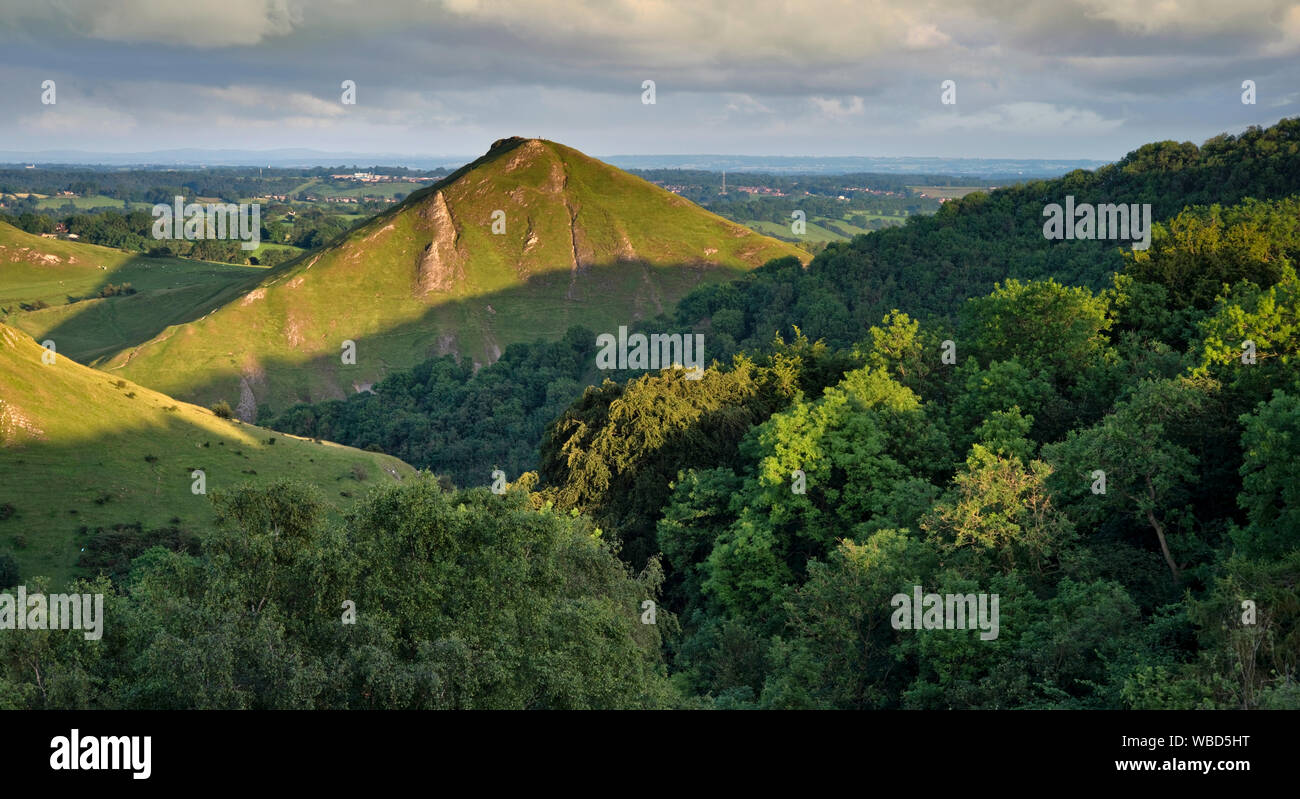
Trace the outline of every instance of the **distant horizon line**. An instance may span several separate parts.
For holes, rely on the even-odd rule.
[[[1027,157],[848,155],[755,155],[712,153],[624,154],[588,155],[624,170],[671,170],[765,174],[855,174],[916,175],[998,179],[1032,179],[1058,176],[1077,169],[1096,170],[1115,161],[1085,158],[1037,158]],[[400,168],[425,171],[454,170],[479,159],[481,155],[417,155],[398,153],[362,153],[293,148],[259,150],[188,148],[135,152],[70,150],[0,151],[0,168],[54,168],[171,169],[185,170],[215,168],[240,169]]]
[[[479,158],[483,154],[447,153],[417,153],[381,152],[377,153],[323,150],[287,147],[266,149],[208,148],[191,147],[141,151],[67,149],[29,150],[0,150],[0,159],[15,156],[32,156],[12,162],[29,161],[34,157],[59,154],[72,154],[90,156],[114,156],[119,157],[161,155],[171,153],[189,153],[288,154],[295,153],[354,158],[393,157],[432,160],[467,158],[471,160]],[[698,152],[676,153],[619,153],[595,154],[581,151],[594,158],[725,158],[836,159],[929,160],[964,161],[1029,161],[1109,163],[1113,160],[1079,157],[1007,156],[882,155],[840,154],[815,155],[809,154]],[[260,164],[250,163],[240,165],[255,166]],[[156,162],[139,162],[143,165]]]

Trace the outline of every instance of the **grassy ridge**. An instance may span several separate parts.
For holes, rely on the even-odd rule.
[[[455,352],[485,364],[495,360],[509,343],[559,336],[572,324],[607,330],[670,310],[679,297],[702,283],[725,281],[779,256],[809,257],[792,246],[754,233],[647,182],[551,141],[514,139],[499,141],[487,155],[376,217],[318,252],[271,271],[258,287],[197,322],[171,328],[106,364],[108,369],[177,396],[204,402],[227,399],[251,420],[259,409],[282,409],[295,402],[344,397],[396,368],[406,368],[437,354]],[[342,364],[341,347],[347,339],[357,343],[357,364]],[[505,231],[492,229],[496,211],[504,213]]]
[[[742,220],[743,224],[756,231],[773,237],[801,241],[850,241],[854,236],[869,234],[872,230],[854,225],[847,218],[858,214],[847,214],[845,218],[835,219],[824,217],[813,217],[807,220],[805,232],[797,237],[791,232],[790,224],[759,220]],[[869,219],[888,219],[902,225],[908,217],[891,217],[880,215],[862,213]]]
[[[168,524],[175,516],[186,526],[212,522],[209,499],[191,492],[193,468],[205,470],[207,492],[290,476],[318,485],[340,509],[372,484],[397,479],[413,470],[394,457],[296,438],[221,418],[206,410],[59,357],[51,365],[42,362],[43,348],[19,331],[0,324],[0,551],[13,551],[25,576],[48,575],[60,584],[75,574],[79,551],[95,528],[140,522],[148,529]]]
[[[0,221],[0,309],[9,308],[5,321],[41,341],[54,339],[58,352],[86,364],[147,340],[168,326],[196,319],[240,294],[245,286],[267,272],[261,268],[175,258],[151,258],[106,247],[31,235]],[[130,284],[136,294],[100,298],[96,296],[107,284]],[[40,310],[21,311],[20,304],[47,303],[48,307]],[[68,303],[70,297],[81,301]]]

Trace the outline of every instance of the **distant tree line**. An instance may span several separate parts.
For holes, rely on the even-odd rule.
[[[102,210],[94,213],[82,213],[59,217],[27,211],[13,215],[0,215],[0,219],[26,232],[37,234],[53,232],[57,223],[61,223],[68,233],[76,235],[80,241],[159,257],[176,256],[233,263],[249,262],[249,253],[241,248],[241,242],[233,239],[199,239],[192,241],[173,239],[154,239],[153,228],[156,219],[149,210],[137,210],[124,213],[113,210]],[[304,249],[316,249],[350,229],[354,224],[335,213],[309,208],[297,211],[292,222],[286,221],[285,212],[289,206],[272,204],[262,208],[260,238],[263,243],[287,244]],[[255,258],[260,265],[272,266],[294,256],[294,251],[267,249]]]
[[[237,202],[239,198],[272,194],[288,194],[307,179],[363,171],[414,177],[442,177],[450,173],[448,169],[419,170],[402,167],[375,166],[362,168],[354,166],[316,167],[307,168],[211,167],[207,168],[95,167],[43,166],[37,169],[8,166],[0,168],[0,193],[33,193],[52,196],[62,191],[70,191],[80,196],[102,195],[123,201],[152,203],[171,202],[175,195],[216,197],[228,202]]]

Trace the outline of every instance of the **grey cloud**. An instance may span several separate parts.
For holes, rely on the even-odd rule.
[[[644,3],[619,0],[506,3],[495,0],[237,0],[180,4],[170,0],[59,1],[43,6],[0,0],[0,135],[14,147],[98,143],[101,150],[146,133],[160,146],[313,146],[334,150],[364,139],[375,150],[478,152],[500,134],[546,135],[606,152],[715,152],[985,155],[1114,158],[1150,138],[1193,138],[1297,113],[1295,86],[1300,85],[1300,4],[1264,0],[1165,2],[1142,14],[1127,0],[1066,0],[1062,2],[886,0],[853,3],[813,0],[793,5],[780,0]],[[39,81],[59,79],[60,107],[55,115],[37,105]],[[952,78],[960,85],[957,109],[939,106],[939,81]],[[1241,107],[1238,86],[1245,77],[1258,81],[1260,105]],[[337,103],[342,79],[356,80],[359,104],[346,108]],[[641,80],[657,81],[658,104],[640,105]]]

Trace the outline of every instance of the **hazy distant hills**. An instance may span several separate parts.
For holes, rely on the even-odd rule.
[[[1032,159],[858,156],[763,156],[708,154],[656,155],[625,154],[605,156],[600,159],[621,169],[685,169],[763,172],[782,174],[838,174],[873,173],[1029,179],[1055,177],[1077,169],[1095,169],[1109,162],[1086,159]],[[418,169],[453,168],[472,160],[473,156],[449,154],[424,155],[319,151],[305,148],[288,148],[262,151],[229,149],[179,149],[126,153],[67,150],[37,151],[0,151],[0,164],[139,166],[233,166],[312,167],[327,165],[389,165]]]
[[[911,157],[824,156],[648,155],[617,155],[604,159],[624,169],[688,169],[713,171],[758,172],[781,174],[854,174],[863,173],[995,178],[1004,181],[1056,177],[1077,169],[1095,170],[1109,162],[1085,159],[1022,159]]]
[[[343,397],[364,389],[393,369],[406,368],[436,354],[457,353],[482,364],[493,362],[511,342],[558,337],[574,323],[606,331],[671,310],[678,299],[702,283],[726,281],[779,256],[809,257],[803,251],[716,216],[669,192],[562,145],[544,140],[515,138],[498,141],[487,154],[318,251],[267,273],[262,282],[202,319],[165,330],[151,340],[113,358],[104,368],[179,397],[206,403],[225,398],[250,420],[261,406],[279,410],[294,402]],[[356,364],[343,363],[343,349],[348,341],[356,345]]]
[[[287,148],[266,150],[212,149],[191,148],[136,152],[97,152],[78,150],[18,151],[0,151],[0,164],[45,165],[164,166],[236,166],[315,167],[329,165],[354,164],[358,166],[380,164],[420,169],[459,166],[474,157],[462,155],[436,155],[418,156],[390,153],[331,152],[302,148]]]

